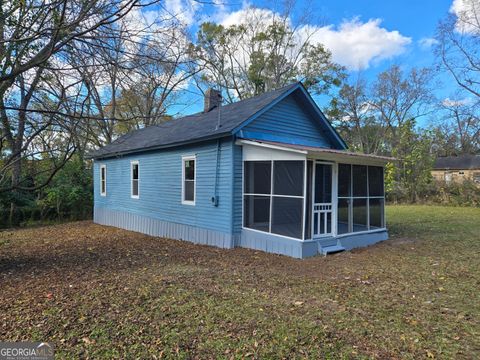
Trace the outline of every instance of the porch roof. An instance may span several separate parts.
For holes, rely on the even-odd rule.
[[[245,139],[241,139],[239,143],[243,144],[264,147],[270,148],[278,150],[298,152],[304,153],[308,157],[312,157],[318,159],[332,161],[344,161],[349,163],[364,164],[380,164],[384,165],[388,162],[396,161],[396,158],[369,154],[357,153],[334,149],[293,144]]]

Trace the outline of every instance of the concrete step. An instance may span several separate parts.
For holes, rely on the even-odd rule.
[[[343,246],[339,245],[332,245],[330,246],[322,246],[321,249],[321,253],[326,256],[326,255],[344,251],[345,250],[346,250]]]

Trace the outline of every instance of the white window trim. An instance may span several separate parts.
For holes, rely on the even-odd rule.
[[[196,191],[197,173],[196,168],[197,166],[196,155],[190,155],[186,156],[182,156],[182,175],[181,196],[181,203],[184,205],[189,205],[194,206],[196,201]],[[194,163],[194,191],[193,195],[194,201],[186,200],[185,199],[185,162],[193,159]]]
[[[105,197],[107,194],[107,168],[105,164],[101,164],[103,165],[100,165],[100,195]],[[103,193],[102,190],[102,181],[103,183],[102,174],[102,169],[104,169],[105,179],[104,178],[105,186],[105,190]]]
[[[130,195],[131,193],[131,198],[135,199],[139,199],[140,195],[140,171],[139,162],[138,160],[134,160],[130,162],[130,178],[131,190]],[[133,194],[133,166],[136,165],[138,166],[138,177],[137,181],[138,185],[137,184],[138,194],[136,195]]]

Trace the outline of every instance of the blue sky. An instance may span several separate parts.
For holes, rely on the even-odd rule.
[[[432,53],[432,44],[438,22],[451,11],[454,1],[461,4],[462,0],[405,0],[401,1],[383,0],[298,0],[292,15],[292,23],[298,22],[298,18],[308,9],[308,22],[319,29],[318,41],[324,43],[332,52],[335,60],[348,68],[350,74],[355,77],[359,74],[369,80],[374,79],[377,74],[393,64],[399,64],[406,70],[412,67],[431,66],[435,60]],[[250,6],[272,11],[278,10],[278,2],[266,0],[259,1],[225,0],[220,5],[200,4],[191,0],[166,0],[166,6],[174,13],[183,17],[188,24],[192,34],[196,31],[198,24],[204,21],[211,21],[228,25],[241,21],[242,10]],[[453,95],[454,89],[448,76],[442,76],[443,86],[438,88],[436,95],[441,100]],[[180,112],[185,114],[199,111],[201,101],[194,101],[193,105],[181,108]],[[316,97],[317,102],[323,107],[328,103],[328,97]],[[189,99],[196,96],[191,93]]]

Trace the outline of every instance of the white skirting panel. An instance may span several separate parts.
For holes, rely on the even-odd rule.
[[[194,243],[214,246],[222,248],[233,248],[235,245],[235,238],[230,234],[183,224],[168,222],[128,212],[109,209],[101,207],[94,207],[94,222],[99,224],[111,226],[155,236],[188,241]]]

